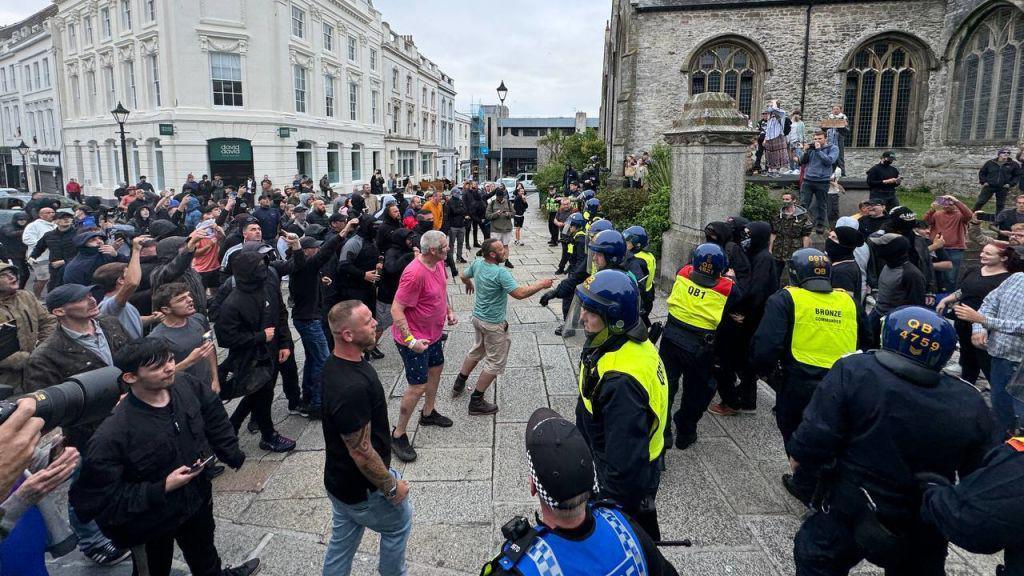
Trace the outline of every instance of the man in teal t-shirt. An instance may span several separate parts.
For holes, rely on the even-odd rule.
[[[461,395],[466,388],[469,376],[482,359],[483,367],[470,398],[468,410],[470,415],[487,415],[497,413],[498,407],[484,398],[484,392],[504,370],[510,344],[507,320],[508,295],[518,299],[525,299],[552,286],[553,279],[545,279],[526,286],[519,286],[507,268],[503,266],[508,254],[507,249],[499,239],[493,238],[484,241],[480,254],[460,275],[468,294],[475,294],[473,317],[475,344],[463,363],[453,388],[453,398]]]

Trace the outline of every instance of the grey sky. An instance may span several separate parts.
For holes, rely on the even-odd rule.
[[[506,101],[513,116],[570,116],[579,110],[596,117],[599,108],[604,27],[610,12],[610,2],[594,0],[374,0],[374,5],[398,33],[412,35],[420,51],[456,80],[458,110],[467,111],[472,103],[497,104],[496,88],[503,79],[510,92]],[[0,25],[11,24],[48,5],[50,0],[21,0],[17,2],[0,2]]]

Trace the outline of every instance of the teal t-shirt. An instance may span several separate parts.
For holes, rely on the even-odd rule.
[[[506,321],[507,311],[508,294],[516,289],[518,285],[506,267],[489,263],[481,257],[477,257],[463,272],[464,277],[475,279],[475,301],[473,315],[483,321],[490,323],[500,323]]]

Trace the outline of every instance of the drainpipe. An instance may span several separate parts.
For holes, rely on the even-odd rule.
[[[808,0],[805,16],[805,31],[803,51],[803,59],[802,78],[800,104],[800,110],[806,115],[805,104],[808,76],[809,60],[809,54],[811,15],[813,4],[813,0]]]

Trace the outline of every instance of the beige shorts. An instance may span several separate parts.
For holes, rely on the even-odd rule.
[[[473,317],[475,340],[474,348],[468,353],[468,358],[478,362],[483,360],[482,371],[495,375],[503,374],[507,361],[510,344],[507,321],[499,324],[489,323]]]
[[[32,265],[32,272],[36,281],[48,281],[50,278],[49,260],[41,260]]]

